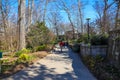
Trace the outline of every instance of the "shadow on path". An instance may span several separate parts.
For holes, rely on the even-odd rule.
[[[83,64],[81,61],[79,56],[71,51],[71,50],[66,48],[65,50],[64,48],[62,53],[58,51],[55,52],[55,54],[50,54],[53,56],[48,56],[44,59],[46,59],[46,63],[43,59],[43,62],[39,61],[34,65],[30,67],[25,70],[23,70],[16,74],[8,78],[2,80],[96,80],[88,70]],[[48,63],[49,63],[49,65],[45,65]],[[61,72],[63,73],[58,73]]]
[[[71,72],[69,72],[62,74],[58,74],[54,72],[54,70],[55,68],[48,69],[46,66],[39,63],[37,63],[41,66],[39,67],[34,67],[36,66],[30,68],[33,68],[31,69],[35,69],[33,70],[29,69],[18,73],[19,74],[12,76],[14,77],[10,77],[9,79],[3,79],[6,80],[79,80],[73,77]],[[29,70],[31,73],[28,73]]]
[[[76,79],[79,80],[96,80],[96,78],[91,74],[87,68],[82,62],[78,54],[73,52],[71,49],[69,49],[68,54],[69,56],[72,60],[72,65],[73,71],[78,78]]]

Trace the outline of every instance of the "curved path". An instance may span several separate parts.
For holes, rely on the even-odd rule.
[[[8,78],[2,80],[97,80],[89,71],[83,64],[81,60],[80,61],[80,57],[69,49],[65,48],[64,47],[63,52],[59,52],[60,50],[58,47],[55,52],[56,53],[51,54],[44,58],[38,61],[33,65],[28,68],[27,68]]]

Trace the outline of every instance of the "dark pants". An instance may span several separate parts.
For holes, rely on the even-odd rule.
[[[60,46],[60,50],[62,53],[62,47],[64,46]]]

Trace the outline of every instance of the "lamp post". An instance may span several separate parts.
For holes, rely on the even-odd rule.
[[[85,19],[87,20],[87,26],[88,32],[87,30],[88,34],[88,42],[90,42],[89,30],[89,22],[90,18]]]

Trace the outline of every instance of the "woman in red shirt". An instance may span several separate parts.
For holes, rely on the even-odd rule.
[[[61,43],[60,41],[59,45],[62,53],[62,48],[64,44],[61,40]]]

